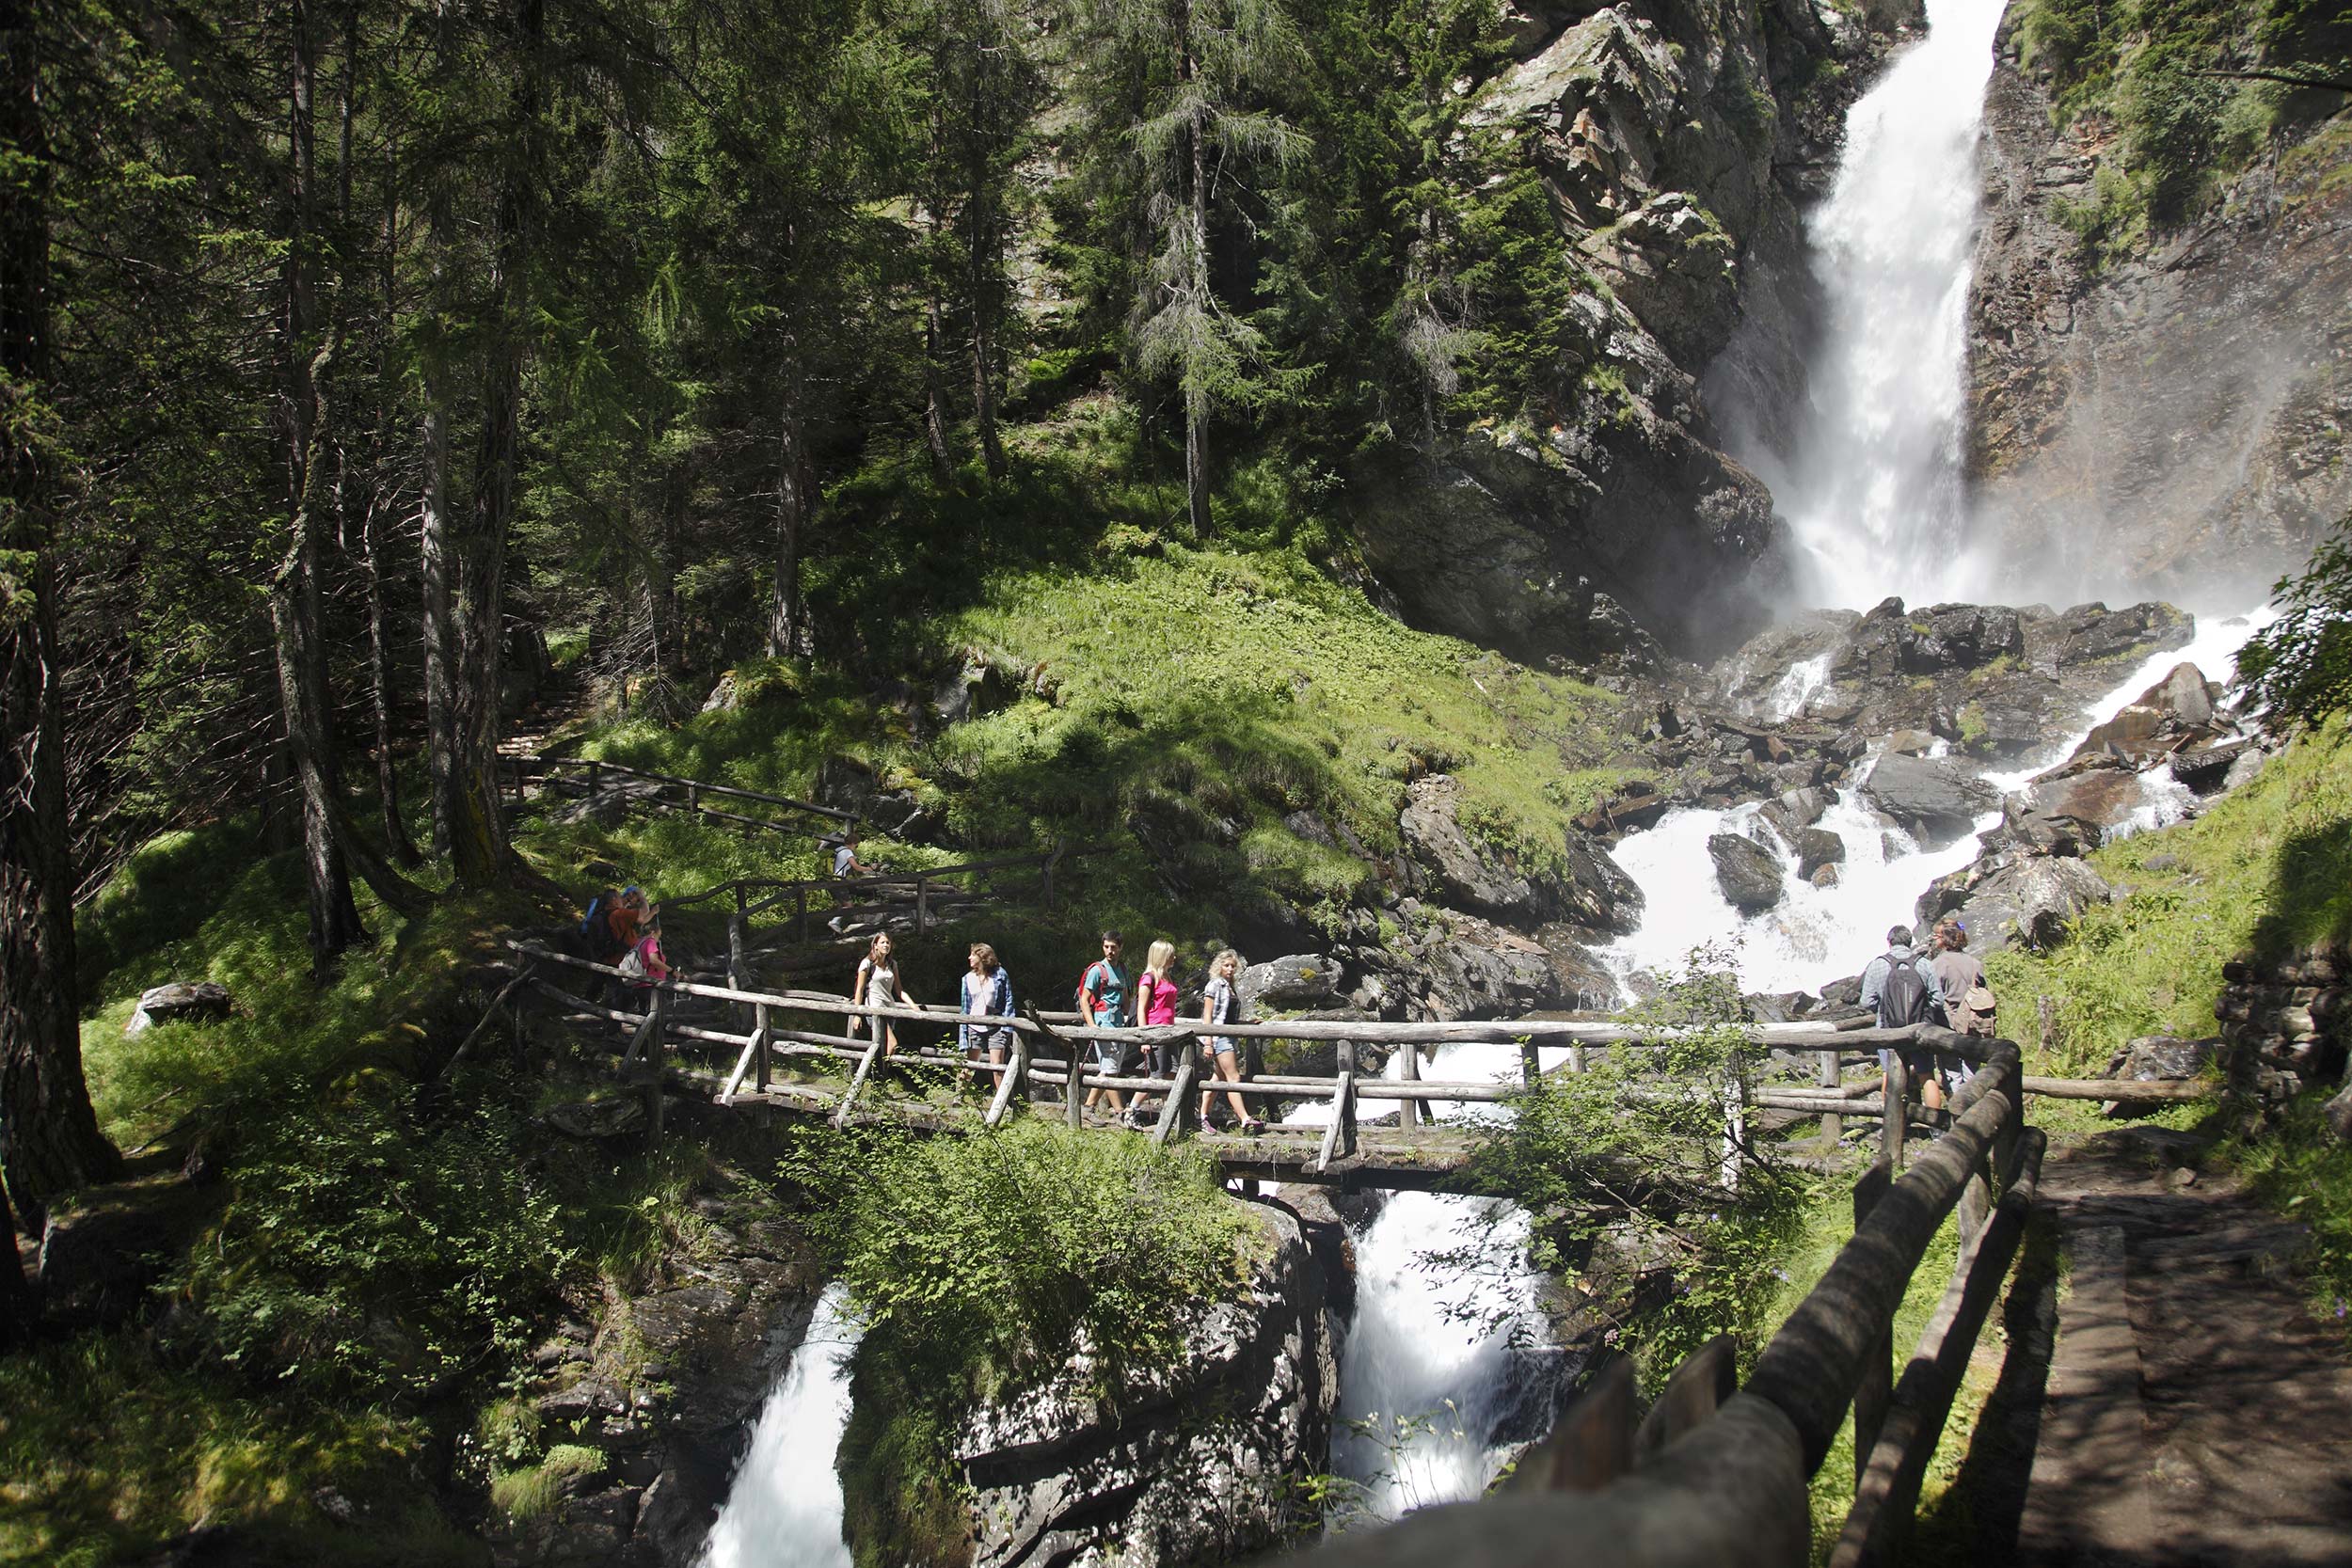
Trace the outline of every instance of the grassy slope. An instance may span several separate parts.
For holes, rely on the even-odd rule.
[[[867,653],[863,679],[756,661],[735,672],[748,702],[670,727],[644,719],[602,726],[586,740],[589,753],[746,786],[806,794],[828,755],[852,755],[946,816],[961,842],[981,851],[1151,840],[1157,873],[1122,855],[1081,863],[1073,887],[1087,916],[1205,942],[1263,920],[1270,900],[1329,924],[1370,873],[1364,862],[1285,823],[1302,811],[1345,828],[1375,854],[1393,850],[1406,779],[1442,769],[1463,780],[1466,823],[1511,853],[1537,863],[1558,857],[1568,822],[1621,778],[1623,703],[1608,692],[1400,625],[1322,567],[1329,537],[1292,495],[1252,470],[1235,476],[1218,500],[1216,538],[1181,538],[1162,489],[1120,479],[1126,416],[1093,401],[1008,435],[1021,471],[989,496],[939,495],[922,475],[880,465],[830,498],[845,555],[818,576],[836,624],[850,625]],[[929,738],[878,689],[896,677],[919,700],[976,649],[1022,687],[1008,706]],[[731,868],[702,860],[681,834],[674,846],[698,877]],[[901,847],[885,853],[899,865],[956,858]]]

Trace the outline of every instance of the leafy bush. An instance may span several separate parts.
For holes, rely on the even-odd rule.
[[[1474,1157],[1475,1173],[1536,1218],[1526,1250],[1533,1267],[1588,1284],[1593,1307],[1630,1303],[1616,1325],[1617,1339],[1655,1383],[1716,1333],[1738,1335],[1744,1355],[1754,1355],[1769,1331],[1788,1250],[1804,1228],[1814,1183],[1760,1143],[1747,1143],[1730,1186],[1724,1185],[1723,1088],[1747,1081],[1763,1055],[1744,1019],[1740,989],[1724,953],[1700,951],[1690,972],[1627,1016],[1677,1033],[1663,1046],[1612,1048],[1580,1074],[1551,1073],[1513,1101],[1516,1117]],[[1440,1262],[1446,1267],[1510,1268],[1518,1243],[1514,1226],[1500,1211]]]
[[[2250,639],[2236,657],[2236,673],[2245,703],[2266,708],[2273,722],[2300,729],[2312,728],[2352,706],[2352,515],[2347,515],[2321,543],[2301,573],[2281,578],[2272,590],[2280,617]]]
[[[972,1134],[924,1139],[892,1132],[806,1132],[787,1163],[787,1174],[824,1199],[815,1229],[875,1331],[947,1366],[988,1365],[995,1375],[1016,1378],[1059,1364],[1083,1345],[1106,1383],[1132,1363],[1166,1357],[1179,1345],[1186,1307],[1231,1292],[1243,1276],[1244,1243],[1256,1233],[1224,1194],[1209,1161],[1196,1150],[1154,1146],[1143,1138],[1081,1133],[1039,1120]]]
[[[532,1308],[546,1306],[572,1256],[560,1232],[558,1205],[517,1169],[518,1116],[484,1104],[437,1126],[418,1122],[401,1095],[365,1087],[344,1102],[282,1117],[255,1137],[232,1173],[232,1198],[215,1236],[192,1255],[186,1283],[223,1357],[252,1371],[327,1392],[421,1394],[456,1374],[517,1363],[530,1342]]]

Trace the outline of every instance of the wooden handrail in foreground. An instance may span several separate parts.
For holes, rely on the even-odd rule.
[[[1386,1529],[1347,1535],[1305,1556],[1317,1568],[1553,1568],[1570,1559],[1585,1568],[1802,1568],[1810,1560],[1809,1484],[1852,1405],[1858,1427],[1857,1496],[1833,1560],[1841,1568],[1887,1562],[1898,1549],[1971,1346],[2013,1256],[2042,1154],[2040,1133],[2024,1127],[2018,1050],[2004,1040],[1959,1097],[1960,1117],[1899,1180],[1875,1164],[1862,1181],[1856,1234],[1766,1346],[1745,1387],[1716,1402],[1725,1386],[1722,1350],[1707,1347],[1712,1363],[1685,1378],[1679,1397],[1660,1403],[1680,1433],[1641,1443],[1623,1373],[1595,1383],[1601,1398],[1580,1405],[1520,1464],[1529,1482],[1490,1498],[1424,1510]],[[1886,1384],[1888,1337],[1912,1276],[1946,1217],[1958,1208],[1963,1244],[1942,1303],[1887,1400],[1857,1403],[1857,1393]]]

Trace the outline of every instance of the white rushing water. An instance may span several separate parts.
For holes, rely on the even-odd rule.
[[[1667,813],[1651,830],[1629,834],[1612,853],[1645,896],[1643,925],[1603,955],[1622,981],[1644,972],[1678,972],[1691,950],[1703,945],[1730,946],[1743,988],[1752,991],[1817,990],[1825,983],[1856,974],[1884,945],[1884,932],[1895,924],[1913,924],[1916,900],[1934,879],[1971,863],[1979,851],[1974,831],[1939,848],[1928,849],[1847,788],[1818,825],[1839,835],[1847,851],[1838,884],[1819,889],[1796,876],[1796,855],[1769,832],[1759,832],[1754,804],[1722,812],[1687,808]],[[2008,771],[1984,775],[2003,794],[2020,789],[2035,773],[2070,755],[2090,733],[2185,661],[2225,684],[2232,676],[2236,651],[2276,614],[2266,607],[2250,614],[2200,623],[2188,646],[2149,656],[2080,713],[2076,726]],[[1779,905],[1757,915],[1744,916],[1723,896],[1706,845],[1718,832],[1748,833],[1773,850],[1783,863],[1786,893]],[[2109,832],[2112,838],[2178,821],[2193,810],[2194,798],[2162,768],[2141,777],[2145,801],[2135,820]],[[1978,819],[1976,832],[1997,824],[1997,810]]]
[[[1927,603],[1969,600],[1984,586],[1959,547],[1965,523],[1960,467],[1966,307],[1978,220],[1976,150],[1994,35],[2007,0],[1928,0],[1929,33],[1900,56],[1849,113],[1845,154],[1830,196],[1807,219],[1814,269],[1825,308],[1822,340],[1809,360],[1809,404],[1785,455],[1740,435],[1740,412],[1729,411],[1735,452],[1767,482],[1801,548],[1800,602],[1863,609],[1894,593]]]
[[[850,1362],[864,1329],[842,1286],[835,1282],[822,1291],[802,1344],[760,1413],[748,1449],[705,1547],[697,1568],[848,1568],[852,1559],[842,1538],[844,1505],[835,1467],[839,1442],[850,1415]]]
[[[1426,1266],[1429,1256],[1467,1242],[1470,1224],[1499,1210],[1502,1226],[1492,1238],[1509,1248],[1525,1236],[1525,1215],[1494,1200],[1403,1191],[1391,1196],[1374,1221],[1356,1237],[1357,1310],[1341,1354],[1338,1419],[1331,1468],[1362,1487],[1361,1505],[1379,1518],[1394,1518],[1416,1508],[1478,1497],[1497,1473],[1505,1455],[1495,1440],[1497,1423],[1516,1402],[1514,1338],[1539,1341],[1545,1332],[1530,1277],[1515,1268],[1502,1275],[1441,1271]],[[1516,1081],[1519,1069],[1517,1047],[1473,1043],[1442,1047],[1422,1076],[1444,1082]],[[1503,1114],[1498,1106],[1431,1102],[1432,1115],[1472,1117]],[[1397,1077],[1402,1057],[1392,1058],[1387,1076]]]

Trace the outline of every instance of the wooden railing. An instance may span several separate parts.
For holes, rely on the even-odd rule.
[[[1682,1364],[1646,1416],[1638,1415],[1629,1363],[1616,1362],[1588,1387],[1552,1435],[1522,1458],[1508,1487],[1495,1497],[1422,1511],[1386,1529],[1345,1536],[1304,1559],[1321,1568],[1515,1568],[1572,1562],[1597,1568],[1801,1568],[1812,1560],[1809,1486],[1851,1408],[1855,1425],[1855,1496],[1830,1560],[1835,1568],[1857,1568],[1897,1560],[1915,1515],[1919,1490],[1977,1338],[2006,1278],[2034,1198],[2044,1146],[2041,1132],[2025,1125],[2018,1048],[1921,1027],[1916,1046],[1974,1060],[1979,1069],[1955,1099],[1953,1123],[1901,1173],[1885,1158],[1872,1164],[1854,1188],[1855,1235],[1763,1349],[1744,1388],[1735,1390],[1735,1347],[1721,1338]],[[1962,1246],[1937,1308],[1899,1372],[1893,1358],[1894,1319],[1934,1234],[1956,1208]]]
[[[576,795],[594,804],[607,780],[635,780],[654,784],[653,790],[629,796],[630,802],[660,810],[678,811],[740,827],[772,831],[795,835],[820,834],[860,820],[857,813],[791,797],[669,775],[596,758],[564,758],[525,753],[505,755],[500,760],[518,805],[533,778],[552,792]],[[708,804],[711,800],[764,804],[819,820],[820,825],[752,816]]]

